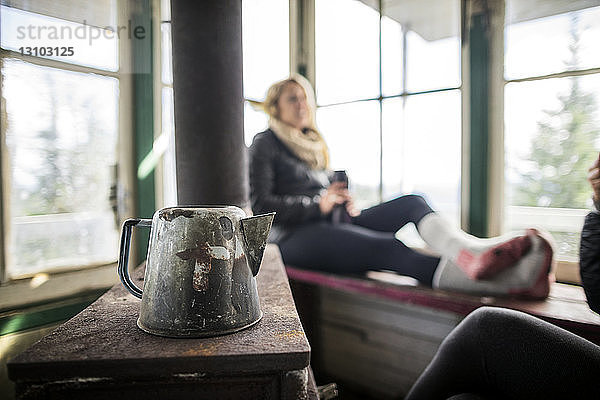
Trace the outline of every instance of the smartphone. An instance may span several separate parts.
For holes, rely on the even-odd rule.
[[[335,182],[342,182],[347,189],[348,185],[348,176],[345,170],[337,170],[333,172],[332,183]]]

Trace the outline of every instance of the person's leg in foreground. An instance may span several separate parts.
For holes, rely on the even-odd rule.
[[[483,307],[470,314],[445,338],[432,361],[414,385],[405,400],[425,400],[446,399],[459,393],[476,393],[490,399],[600,399],[600,387],[597,380],[600,375],[600,347],[565,330],[521,312],[498,308]]]

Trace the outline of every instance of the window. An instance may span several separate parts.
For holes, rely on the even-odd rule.
[[[54,267],[79,266],[83,263],[105,263],[114,261],[116,252],[115,220],[109,198],[116,162],[118,80],[110,77],[79,73],[41,66],[8,57],[3,64],[3,94],[7,101],[8,126],[6,132],[6,143],[9,155],[10,175],[10,221],[8,254],[10,262],[7,269],[12,276],[36,273]]]
[[[289,2],[280,0],[242,0],[242,7],[243,73],[244,93],[245,102],[244,109],[244,120],[245,142],[249,147],[255,134],[265,130],[268,126],[268,118],[264,112],[254,107],[248,100],[260,101],[264,100],[268,88],[272,83],[286,78],[289,74]]]
[[[127,85],[121,85],[122,73],[126,72],[128,41],[149,39],[149,27],[126,26],[131,23],[115,0],[101,0],[97,2],[34,2],[3,0],[1,7],[2,40],[0,53],[3,109],[2,142],[3,161],[2,174],[4,224],[2,234],[5,250],[2,266],[4,274],[8,279],[28,276],[38,273],[106,264],[116,261],[118,250],[118,213],[125,203],[123,199],[127,189],[118,150],[128,133],[124,105],[129,96]]]
[[[579,9],[581,1],[541,9],[527,6],[524,1],[506,0],[505,53],[505,185],[506,207],[504,224],[507,231],[534,225],[550,230],[558,244],[558,258],[562,260],[578,260],[579,239],[584,217],[591,206],[591,190],[586,179],[588,168],[598,156],[600,148],[600,44],[600,7]]]
[[[460,62],[460,4],[454,0],[420,2],[416,8],[412,1],[396,0],[383,1],[381,11],[369,1],[337,0],[317,0],[315,17],[316,65],[317,122],[332,150],[331,158],[334,169],[347,169],[358,207],[365,207],[404,193],[420,193],[425,195],[436,208],[458,224],[460,207],[461,123]]]

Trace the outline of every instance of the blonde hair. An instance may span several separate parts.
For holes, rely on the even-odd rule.
[[[268,114],[270,118],[279,119],[279,114],[278,103],[285,88],[289,83],[294,83],[300,86],[305,93],[309,110],[309,126],[306,127],[316,131],[317,130],[314,118],[316,108],[316,104],[314,95],[314,91],[309,81],[301,75],[293,74],[290,77],[275,83],[268,89],[266,97],[264,101],[261,105],[263,110]]]
[[[265,99],[263,103],[252,102],[253,106],[261,109],[270,116],[269,127],[274,134],[299,158],[304,161],[313,169],[329,169],[329,151],[326,143],[321,134],[316,127],[315,118],[316,105],[313,88],[306,78],[293,73],[290,77],[275,83],[269,88]],[[308,120],[307,125],[301,131],[280,120],[278,103],[287,85],[294,83],[298,85],[303,91],[306,97],[306,101],[308,108]]]

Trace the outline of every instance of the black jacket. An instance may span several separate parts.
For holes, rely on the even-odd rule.
[[[324,219],[320,212],[319,206],[320,194],[329,184],[329,172],[322,170],[313,170],[303,161],[294,155],[276,136],[272,131],[269,129],[256,135],[249,149],[250,166],[249,170],[250,184],[250,194],[253,212],[257,214],[275,211],[276,213],[270,240],[276,242],[280,241],[290,230],[304,223],[318,221]]]
[[[586,216],[582,232],[580,248],[580,274],[589,307],[596,312],[600,314],[600,214],[597,212],[591,212]]]

